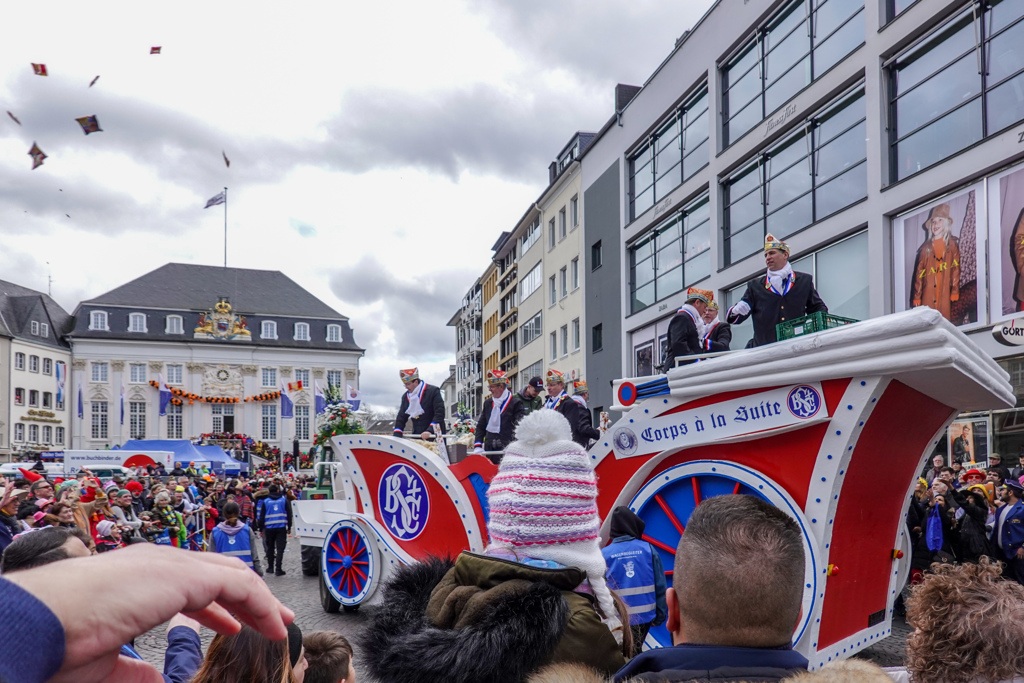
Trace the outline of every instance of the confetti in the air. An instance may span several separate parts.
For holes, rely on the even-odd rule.
[[[33,164],[32,168],[33,170],[42,165],[44,160],[47,156],[38,146],[35,142],[34,142],[28,154],[33,157]]]
[[[159,46],[153,46],[155,47],[151,47],[150,55],[151,54],[161,54],[161,47]]]
[[[19,125],[22,125],[20,121],[12,112],[8,110],[7,112],[6,112],[11,119],[16,123]]]
[[[75,119],[81,126],[85,135],[96,132],[101,132],[102,130],[99,126],[96,115],[80,117]]]
[[[94,79],[90,82],[88,87],[90,87],[90,88],[97,82],[100,77],[98,74]]]
[[[230,162],[227,156],[226,157],[226,152],[222,151],[222,155],[223,157],[227,167],[230,167]]]

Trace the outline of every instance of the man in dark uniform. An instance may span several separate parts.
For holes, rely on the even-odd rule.
[[[687,292],[685,304],[676,312],[669,324],[666,355],[662,360],[662,370],[666,371],[676,366],[675,359],[679,357],[700,354],[705,351],[703,340],[705,326],[703,316],[709,303],[713,301],[713,292],[691,287]],[[697,362],[693,360],[683,364]]]
[[[1004,576],[1024,585],[1024,504],[1021,499],[1024,495],[1024,489],[1018,480],[1007,479],[1000,491],[1000,495],[1005,504],[997,512],[991,538],[992,544],[1002,556],[997,559],[1006,561]]]
[[[400,370],[400,377],[406,389],[406,393],[402,395],[399,411],[395,422],[394,435],[398,437],[404,436],[404,428],[408,420],[412,419],[412,433],[425,440],[435,439],[434,426],[439,427],[442,434],[446,432],[444,402],[439,388],[428,384],[419,379],[417,367],[406,370]]]
[[[753,316],[754,337],[747,347],[756,347],[777,341],[776,324],[817,312],[827,312],[828,308],[816,292],[811,275],[794,271],[788,262],[790,250],[787,244],[768,233],[765,243],[765,258],[768,274],[749,280],[744,296],[727,312],[726,321],[732,324],[742,323],[748,316]]]
[[[477,423],[475,434],[474,453],[483,455],[485,450],[489,452],[503,451],[507,445],[515,440],[515,428],[525,414],[523,403],[514,396],[508,388],[507,373],[497,370],[491,370],[487,372],[488,385],[492,397],[485,401],[481,415]],[[486,456],[496,464],[500,464],[501,454],[488,455]]]
[[[729,351],[732,337],[731,330],[731,324],[718,320],[719,308],[718,303],[712,300],[706,308],[703,318],[705,325],[703,342],[706,351],[713,352]]]
[[[547,388],[548,398],[544,407],[560,412],[567,419],[571,428],[573,441],[585,448],[587,448],[591,440],[601,439],[601,433],[591,425],[589,411],[577,402],[571,399],[565,390],[565,378],[563,373],[550,368],[547,373]]]
[[[533,376],[529,381],[515,397],[521,402],[524,409],[524,416],[534,411],[542,408],[544,404],[544,400],[541,395],[544,387],[543,380],[538,376]]]

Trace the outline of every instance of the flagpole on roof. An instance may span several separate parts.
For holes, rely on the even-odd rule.
[[[228,188],[224,186],[224,267],[227,268],[227,192]]]

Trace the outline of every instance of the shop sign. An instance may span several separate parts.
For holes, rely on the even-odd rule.
[[[994,337],[998,342],[1008,346],[1024,346],[1024,324],[1016,325],[1023,320],[1018,317],[1003,323],[998,324],[992,328],[992,333]]]

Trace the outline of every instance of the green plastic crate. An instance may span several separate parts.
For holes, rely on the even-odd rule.
[[[832,315],[822,312],[818,312],[778,324],[776,324],[777,340],[785,340],[822,331],[826,329],[835,328],[857,322],[857,320]]]

